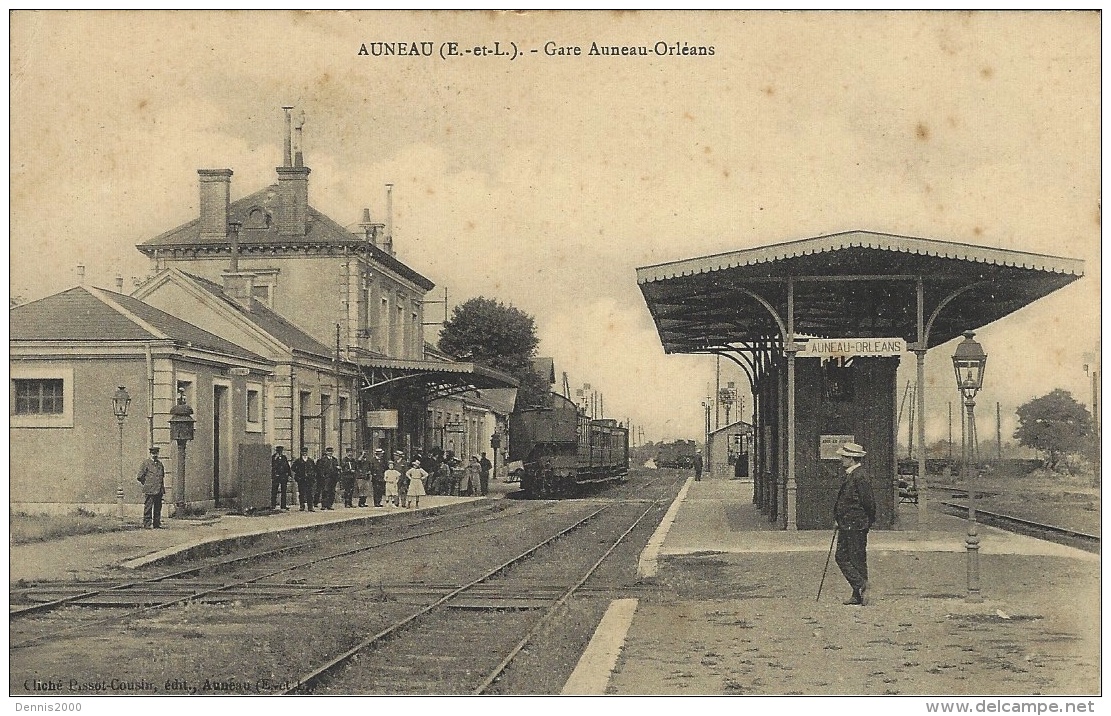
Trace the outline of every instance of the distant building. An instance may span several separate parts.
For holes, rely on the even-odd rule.
[[[709,476],[726,479],[736,476],[737,461],[741,462],[741,477],[751,477],[751,457],[750,453],[753,427],[743,421],[738,421],[710,433],[707,451],[707,469]]]

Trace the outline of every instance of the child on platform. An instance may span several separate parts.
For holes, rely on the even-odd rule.
[[[414,460],[410,468],[405,475],[409,481],[406,506],[412,506],[419,509],[419,497],[425,495],[424,481],[427,477],[429,473],[422,469],[419,462]],[[413,498],[414,504],[409,505],[409,498]]]
[[[384,472],[385,486],[385,495],[386,503],[398,507],[402,506],[399,496],[399,481],[401,474],[395,467],[395,462],[388,462],[388,469]]]

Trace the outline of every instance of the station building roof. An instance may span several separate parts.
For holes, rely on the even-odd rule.
[[[958,243],[864,231],[851,231],[638,268],[637,280],[667,353],[707,352],[743,344],[758,346],[781,340],[783,330],[770,309],[787,325],[789,282],[793,283],[794,335],[814,337],[902,337],[910,343],[918,341],[917,288],[921,281],[925,323],[936,313],[925,343],[931,348],[997,320],[1083,276],[1085,264],[1081,260]]]
[[[358,253],[363,253],[426,291],[436,287],[433,282],[379,247],[369,242],[362,236],[353,234],[337,222],[311,206],[306,206],[307,218],[305,236],[281,236],[277,224],[267,221],[260,225],[251,215],[260,211],[276,216],[281,210],[278,185],[272,185],[232,202],[228,206],[228,220],[240,223],[242,227],[239,240],[239,249],[244,258],[259,254],[270,255],[285,250],[308,249],[345,249]],[[207,237],[202,233],[200,217],[136,245],[139,251],[152,258],[162,251],[181,251],[194,255],[231,255],[231,243],[226,237]]]
[[[91,343],[169,341],[181,346],[216,352],[231,357],[264,363],[266,359],[231,342],[129,296],[98,288],[79,286],[14,308],[9,311],[9,342],[86,342]]]

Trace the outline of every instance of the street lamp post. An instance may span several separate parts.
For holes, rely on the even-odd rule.
[[[730,411],[736,399],[737,392],[735,386],[735,382],[729,381],[726,388],[719,389],[719,395],[718,402],[724,406],[726,425],[730,425]]]
[[[706,399],[702,404],[705,412],[705,425],[704,448],[706,452],[706,459],[709,460],[709,443],[711,428],[711,422],[710,418],[713,402],[712,398],[708,397]]]
[[[982,602],[978,555],[980,544],[977,527],[975,505],[975,495],[972,489],[972,473],[971,462],[973,453],[971,441],[975,440],[974,400],[977,393],[982,387],[987,357],[980,344],[973,339],[974,332],[965,332],[963,341],[959,343],[952,358],[958,389],[962,396],[966,412],[966,438],[963,442],[962,459],[965,483],[968,494],[968,533],[966,539],[967,567],[967,602]]]
[[[112,398],[113,406],[113,411],[117,421],[119,433],[118,454],[118,478],[116,492],[117,517],[122,519],[124,515],[123,460],[123,433],[124,423],[131,399],[125,388],[120,386]]]

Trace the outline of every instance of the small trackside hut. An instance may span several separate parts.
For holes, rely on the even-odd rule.
[[[839,481],[837,447],[850,441],[868,446],[867,472],[877,501],[877,528],[893,526],[896,501],[896,372],[902,355],[915,354],[919,395],[924,384],[924,361],[927,350],[999,319],[1083,276],[1083,261],[956,243],[862,231],[853,231],[638,268],[638,282],[666,352],[715,354],[736,362],[751,381],[754,408],[753,458],[754,500],[759,509],[784,530],[832,528],[832,506]],[[918,485],[918,523],[926,525],[924,401],[918,401]]]

